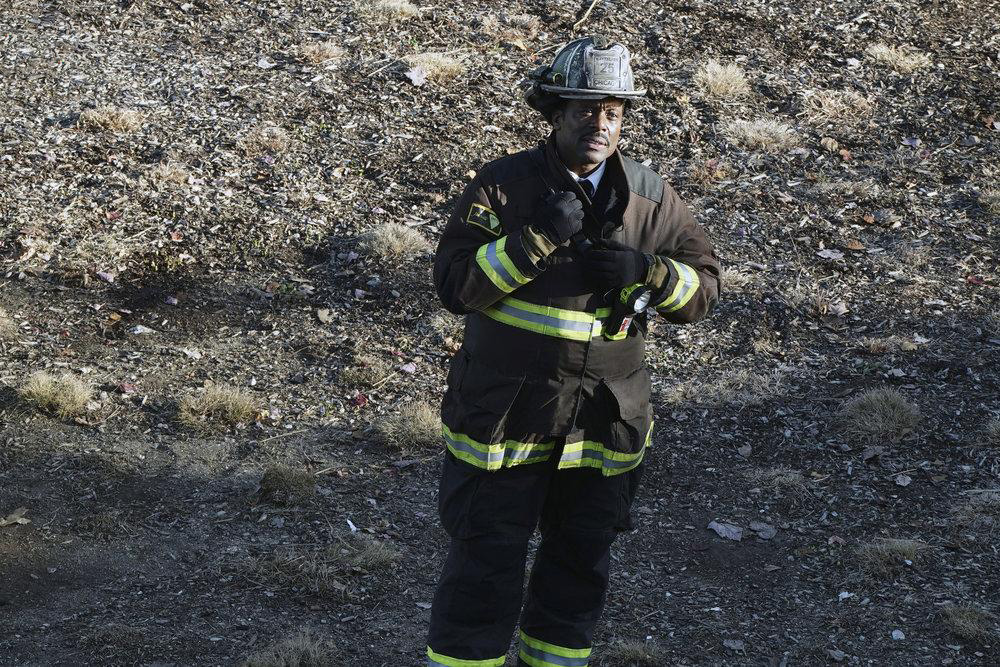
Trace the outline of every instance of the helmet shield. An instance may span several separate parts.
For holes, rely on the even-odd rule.
[[[635,98],[644,96],[646,91],[635,89],[629,51],[624,45],[615,43],[608,46],[606,40],[600,37],[587,37],[570,42],[558,52],[551,67],[542,74],[539,83],[543,91],[570,99],[599,99],[608,97]]]

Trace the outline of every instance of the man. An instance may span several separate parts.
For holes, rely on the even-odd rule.
[[[442,236],[435,259],[434,282],[443,304],[453,312],[467,315],[464,344],[452,360],[442,410],[443,435],[447,445],[439,495],[441,520],[452,541],[433,605],[428,642],[428,665],[439,667],[498,667],[503,665],[514,628],[520,618],[519,666],[571,667],[588,665],[594,628],[602,610],[608,585],[610,548],[618,532],[631,529],[630,509],[639,483],[644,453],[651,437],[650,378],[643,361],[646,303],[672,323],[683,324],[703,319],[718,300],[720,266],[709,242],[675,192],[656,174],[616,150],[628,103],[646,92],[635,88],[626,47],[590,37],[568,43],[550,66],[535,71],[526,99],[553,126],[546,145],[486,164],[464,192]],[[522,590],[528,542],[537,523],[542,533],[522,614]]]

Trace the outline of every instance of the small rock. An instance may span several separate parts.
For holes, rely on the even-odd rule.
[[[401,365],[400,370],[408,374],[414,374],[417,369],[416,364],[412,362]]]
[[[845,652],[839,650],[833,649],[828,649],[827,652],[829,657],[836,662],[841,662],[845,660],[847,656]]]
[[[743,458],[747,458],[751,455],[752,451],[752,445],[744,445],[739,447],[737,451]]]
[[[713,520],[708,524],[707,528],[714,531],[721,537],[737,541],[741,541],[743,536],[743,528],[730,523],[719,523]]]
[[[140,324],[132,327],[128,329],[128,333],[135,335],[140,335],[147,334],[156,333],[156,331],[146,326]]]
[[[727,639],[723,641],[723,646],[734,651],[740,652],[745,650],[745,644],[743,640],[733,639]]]
[[[776,535],[777,529],[773,526],[769,524],[761,522],[751,522],[749,526],[751,530],[755,532],[760,539],[767,540],[771,539]]]
[[[900,474],[895,477],[895,481],[896,485],[903,487],[907,486],[912,482],[912,478],[904,474]]]
[[[892,631],[891,638],[896,641],[904,640],[906,638],[904,632],[898,629]]]

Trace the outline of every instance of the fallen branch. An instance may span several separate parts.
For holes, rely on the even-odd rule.
[[[575,31],[586,21],[594,8],[598,2],[598,0],[593,0],[581,18],[575,23],[573,25],[571,30]]]

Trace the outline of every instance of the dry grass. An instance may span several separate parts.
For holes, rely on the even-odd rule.
[[[353,360],[351,365],[340,370],[339,380],[346,384],[358,387],[369,387],[382,381],[394,373],[390,365],[380,358],[368,355],[358,355]]]
[[[380,225],[365,239],[364,244],[365,249],[384,260],[399,260],[412,257],[432,251],[431,243],[417,230],[400,223],[387,222]]]
[[[884,576],[893,574],[908,566],[917,564],[931,547],[927,543],[917,540],[885,538],[878,538],[874,542],[860,546],[857,553],[861,570],[870,576]]]
[[[249,577],[259,580],[262,585],[280,588],[293,588],[321,595],[344,595],[348,594],[347,578],[353,574],[376,574],[385,572],[400,559],[401,555],[391,544],[360,534],[353,534],[324,549],[310,551],[287,547],[279,548],[268,558],[251,562],[245,569]]]
[[[890,388],[881,388],[866,391],[850,399],[844,403],[838,415],[847,434],[870,440],[886,440],[897,441],[913,432],[921,421],[919,408],[907,400],[898,390]]]
[[[44,371],[37,371],[30,376],[20,390],[21,398],[42,410],[63,419],[83,414],[92,396],[92,389],[89,384],[74,375],[65,372],[57,375]]]
[[[750,121],[738,119],[723,120],[720,127],[721,134],[726,140],[735,145],[752,150],[757,149],[769,152],[779,152],[795,147],[799,142],[799,137],[790,126],[772,119],[758,119]]]
[[[947,629],[961,638],[972,641],[987,641],[995,638],[999,635],[996,630],[997,620],[994,615],[980,608],[967,605],[949,605],[942,609],[943,622]]]
[[[982,191],[979,196],[979,203],[987,210],[995,215],[1000,216],[1000,189],[989,188]]]
[[[328,40],[321,42],[311,42],[301,45],[298,50],[299,57],[304,61],[314,65],[329,64],[336,64],[342,61],[345,56],[345,50],[333,40]]]
[[[804,475],[798,471],[783,467],[774,467],[772,468],[763,468],[751,469],[744,472],[744,476],[752,485],[773,490],[783,495],[791,497],[801,497],[810,495],[808,483]]]
[[[638,640],[627,640],[616,642],[608,646],[601,654],[601,664],[611,667],[659,667],[665,663],[663,650],[654,643]]]
[[[178,185],[186,185],[191,175],[184,165],[174,162],[168,161],[157,165],[151,170],[150,175],[152,179],[155,183]]]
[[[249,656],[240,667],[335,667],[340,663],[333,648],[327,641],[314,638],[310,633],[306,632],[278,642]]]
[[[466,70],[465,64],[460,60],[448,54],[439,52],[424,52],[407,56],[403,59],[410,67],[419,68],[425,73],[428,81],[440,84],[450,82],[463,74]]]
[[[453,338],[461,336],[463,332],[464,322],[464,318],[454,314],[446,310],[439,310],[426,321],[431,331],[442,339],[451,337]]]
[[[15,339],[18,334],[18,328],[16,323],[13,319],[3,307],[0,307],[0,341],[7,341]]]
[[[135,111],[109,106],[104,106],[85,110],[79,116],[78,126],[83,129],[94,131],[107,131],[115,133],[124,133],[136,131],[142,126],[143,116]]]
[[[291,145],[291,140],[287,132],[281,127],[266,124],[257,127],[250,131],[237,142],[238,147],[248,156],[255,157],[267,154],[272,155],[279,155],[287,151]]]
[[[481,30],[499,40],[513,42],[535,39],[542,27],[541,22],[538,17],[530,14],[497,15],[489,14],[482,19]]]
[[[806,116],[809,121],[815,123],[831,123],[839,125],[851,125],[862,122],[872,115],[873,109],[872,102],[866,97],[853,91],[819,90],[821,91],[810,91],[804,94],[804,107]]]
[[[707,98],[725,101],[745,98],[749,96],[751,92],[750,86],[742,69],[737,65],[730,63],[723,65],[713,59],[699,66],[693,77],[693,81]]]
[[[982,447],[1000,448],[1000,420],[996,420],[986,425],[980,434],[979,441]]]
[[[739,291],[756,281],[753,274],[743,269],[726,266],[727,267],[723,267],[720,279],[721,284],[727,292]]]
[[[929,56],[908,46],[895,47],[880,43],[869,46],[866,53],[875,60],[892,68],[901,73],[907,74],[931,66],[932,62]]]
[[[210,424],[240,424],[253,418],[257,411],[257,401],[249,392],[241,388],[217,384],[212,384],[199,391],[192,392],[183,397],[179,403],[178,418],[183,424],[193,427],[203,427]]]
[[[311,472],[290,466],[278,464],[268,467],[265,471],[260,482],[258,493],[260,498],[276,504],[285,504],[289,505],[308,500],[315,495],[316,487],[316,476]]]
[[[1000,526],[1000,492],[984,492],[972,494],[962,505],[955,508],[954,513],[955,520],[959,527],[963,529],[992,536]]]
[[[874,198],[880,194],[881,190],[877,183],[869,179],[854,181],[827,181],[819,182],[815,185],[815,189],[821,194],[829,196],[838,196],[846,200],[869,200]]]
[[[779,393],[784,385],[787,377],[787,372],[775,369],[765,370],[737,369],[709,380],[693,379],[675,386],[666,397],[669,403],[680,404],[690,403],[718,407],[734,407],[741,409],[761,405]]]
[[[122,270],[137,251],[138,246],[113,233],[99,233],[86,236],[59,253],[58,269],[67,274],[79,277],[85,284],[89,282],[91,272],[103,270]]]
[[[731,169],[727,163],[716,158],[712,158],[695,164],[692,167],[689,174],[689,180],[702,186],[707,186],[719,181],[727,180],[731,175]]]
[[[437,446],[440,442],[441,424],[437,408],[426,402],[418,401],[403,406],[398,415],[394,415],[384,420],[379,428],[383,440],[388,444],[406,453]]]
[[[386,20],[407,20],[419,16],[421,8],[406,0],[360,0],[356,4],[356,8],[362,13],[371,18]]]

